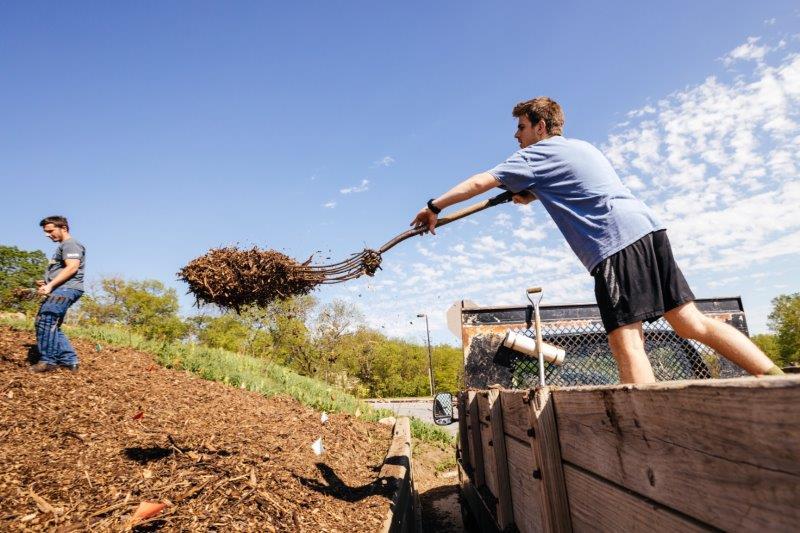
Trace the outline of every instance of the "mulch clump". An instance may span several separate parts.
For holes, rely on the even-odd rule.
[[[270,398],[157,366],[151,356],[128,349],[96,346],[80,339],[72,340],[81,358],[81,370],[75,374],[62,370],[41,374],[29,374],[27,358],[36,352],[33,333],[0,327],[0,530],[175,530],[320,531],[343,530],[357,532],[378,530],[389,509],[389,500],[377,475],[391,439],[389,428],[337,413],[323,425],[319,413],[283,396]],[[133,524],[132,517],[142,501],[166,505],[155,517]],[[315,455],[310,445],[321,436],[326,451],[320,456]]]
[[[178,272],[179,278],[186,282],[199,303],[212,303],[227,308],[238,310],[247,305],[264,306],[275,300],[305,294],[324,281],[324,275],[309,268],[310,260],[304,263],[300,263],[281,253],[273,250],[262,250],[256,247],[245,251],[234,247],[223,247],[210,250],[208,253],[193,260]]]

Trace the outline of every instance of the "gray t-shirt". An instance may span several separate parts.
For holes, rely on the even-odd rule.
[[[60,271],[66,267],[65,259],[78,259],[80,262],[79,267],[74,276],[58,287],[61,287],[83,291],[84,289],[85,247],[75,239],[71,238],[60,243],[48,264],[45,275],[45,282],[49,283],[53,279],[57,276]]]
[[[585,141],[555,135],[518,151],[503,163],[488,171],[506,188],[515,193],[527,190],[536,195],[587,270],[591,271],[599,262],[646,235],[665,228],[649,208],[635,197],[621,181],[609,162],[599,150]]]

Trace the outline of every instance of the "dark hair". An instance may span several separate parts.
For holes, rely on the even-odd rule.
[[[69,232],[69,224],[66,217],[58,215],[52,215],[54,216],[49,216],[41,220],[39,224],[42,228],[48,224],[52,224],[58,227],[64,228]]]
[[[514,117],[518,118],[524,115],[528,117],[532,125],[536,125],[540,120],[544,120],[548,134],[553,135],[563,135],[563,128],[565,120],[563,111],[560,105],[549,97],[542,96],[526,101],[518,103],[513,109],[512,113]]]

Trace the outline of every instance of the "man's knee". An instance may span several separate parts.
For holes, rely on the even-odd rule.
[[[691,339],[696,339],[704,337],[708,331],[708,318],[693,306],[691,307],[678,310],[674,313],[670,312],[666,313],[665,317],[675,332],[681,337]]]

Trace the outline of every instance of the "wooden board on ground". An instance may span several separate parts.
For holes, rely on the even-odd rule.
[[[563,460],[707,524],[726,530],[790,530],[800,523],[800,413],[800,376],[795,377],[674,382],[635,386],[615,386],[555,390],[553,394]]]

